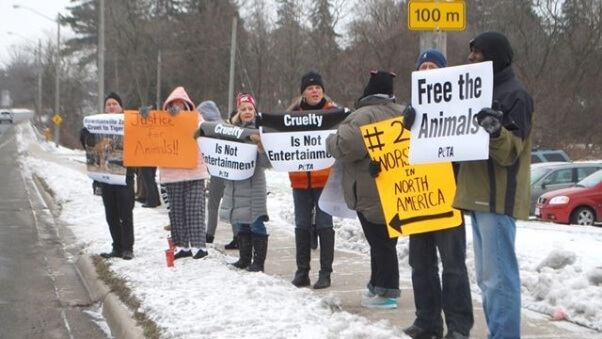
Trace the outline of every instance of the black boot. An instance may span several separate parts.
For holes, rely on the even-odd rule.
[[[225,249],[228,250],[230,250],[239,249],[239,245],[238,236],[235,235],[230,243],[225,245]]]
[[[249,233],[239,233],[237,238],[240,257],[238,261],[232,264],[235,268],[243,269],[247,268],[251,264],[252,254],[252,247],[253,249],[251,234]]]
[[[264,265],[267,254],[268,240],[268,235],[260,235],[252,234],[253,257],[253,261],[251,265],[247,269],[248,271],[253,272],[264,272]]]
[[[311,235],[309,230],[297,228],[295,230],[296,258],[297,270],[294,278],[291,283],[297,287],[302,287],[310,285],[310,280],[309,275],[311,254],[310,250],[311,242]]]
[[[332,271],[332,266],[334,254],[334,244],[335,234],[333,228],[327,228],[325,229],[319,229],[318,232],[320,243],[320,263],[321,267],[318,280],[313,287],[315,289],[321,289],[329,287],[331,284],[330,276]]]
[[[318,234],[315,223],[311,227],[311,248],[312,250],[316,250],[318,247]]]

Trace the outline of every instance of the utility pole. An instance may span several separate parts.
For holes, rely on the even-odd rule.
[[[42,74],[41,53],[42,53],[41,40],[39,40],[36,62],[37,66],[37,107],[38,119],[42,119],[43,115],[42,108]]]
[[[446,49],[447,43],[447,33],[443,31],[438,30],[434,31],[422,31],[420,34],[420,52],[424,51],[424,50],[432,48],[436,49],[440,51],[447,57]]]
[[[104,72],[104,62],[105,40],[105,32],[104,4],[104,0],[99,0],[99,16],[98,39],[98,100],[98,108],[97,112],[104,112]]]
[[[56,66],[55,83],[55,105],[54,109],[55,111],[55,115],[59,114],[60,106],[60,72],[61,58],[60,53],[61,55],[60,38],[60,29],[61,25],[60,18],[60,14],[57,14],[57,20],[56,18],[57,26],[57,48],[56,63],[55,68]],[[55,144],[58,148],[60,141],[60,124],[55,124]]]
[[[156,95],[156,104],[155,109],[160,111],[161,107],[160,105],[161,101],[161,65],[162,61],[161,56],[161,50],[158,51],[157,60],[157,74]]]
[[[225,116],[222,112],[224,120],[228,118],[233,109],[234,91],[234,84],[235,66],[236,44],[237,17],[233,17],[232,32],[230,56],[229,84],[228,103],[228,109]]]

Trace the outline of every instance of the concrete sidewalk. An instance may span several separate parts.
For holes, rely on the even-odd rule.
[[[336,249],[333,267],[332,284],[330,288],[319,290],[312,290],[318,295],[328,297],[333,296],[339,300],[342,310],[362,316],[375,322],[386,320],[391,324],[401,329],[405,328],[413,323],[415,310],[411,282],[407,281],[400,281],[402,294],[398,302],[398,308],[393,310],[382,310],[368,309],[360,306],[361,295],[366,289],[366,284],[370,274],[370,261],[368,256]],[[268,229],[270,234],[267,259],[265,265],[265,273],[274,276],[278,276],[287,281],[291,281],[296,270],[295,257],[295,245],[293,233],[280,229],[270,229],[268,224]],[[522,338],[602,338],[602,334],[594,331],[590,332],[581,327],[567,322],[555,323],[548,320],[548,316],[529,311],[523,309],[522,324]],[[487,329],[481,304],[477,301],[473,300],[475,323],[471,333],[471,338],[487,338]],[[230,226],[220,222],[217,228],[214,247],[222,249],[224,245],[231,240],[232,235]],[[319,249],[312,252],[312,256],[310,276],[312,284],[316,281],[319,269]],[[229,255],[238,257],[238,251],[227,251]],[[589,333],[583,336],[584,330]]]

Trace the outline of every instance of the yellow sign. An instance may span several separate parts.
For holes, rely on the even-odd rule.
[[[408,3],[408,26],[410,30],[464,30],[466,22],[465,1],[449,0],[428,1],[422,0],[410,0]]]
[[[55,114],[52,119],[55,124],[56,125],[60,125],[62,123],[63,119],[59,114]]]
[[[404,129],[401,117],[362,126],[361,131],[369,156],[381,164],[381,171],[377,178],[376,182],[390,237],[427,232],[455,227],[461,225],[461,211],[451,208],[456,188],[455,181],[451,163],[439,163],[410,165],[408,157],[409,151],[410,131]]]
[[[195,111],[182,111],[173,116],[166,111],[150,111],[148,117],[144,117],[137,111],[129,110],[124,112],[124,166],[156,166],[191,169],[196,167],[199,154],[197,140],[192,137],[199,123],[200,115]]]

